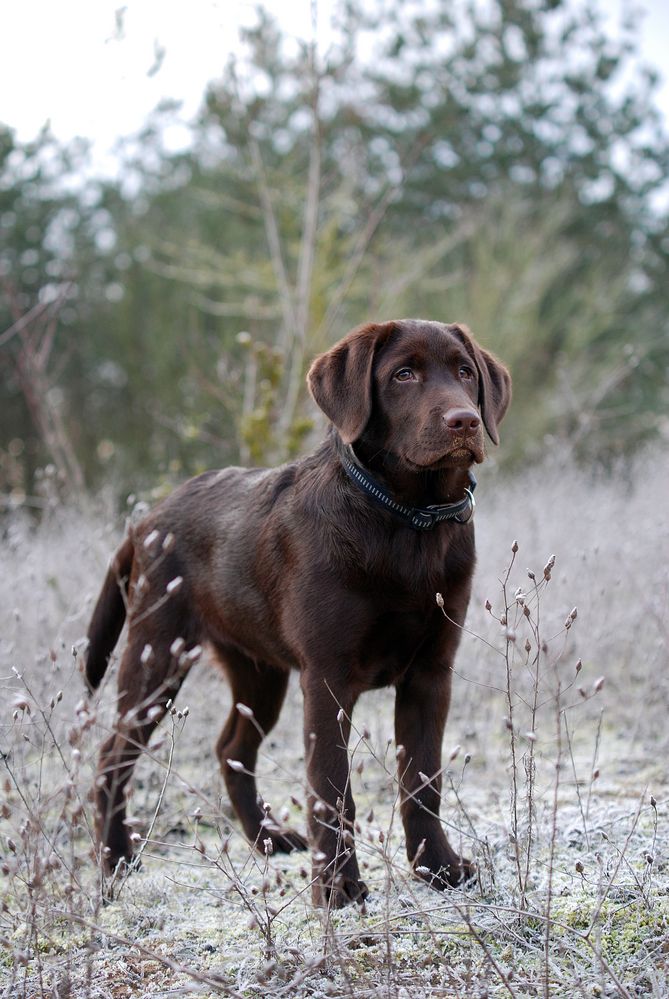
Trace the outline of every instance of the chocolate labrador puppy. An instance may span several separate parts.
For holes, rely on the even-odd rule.
[[[333,425],[316,452],[276,469],[210,471],[187,482],[131,530],[112,561],[90,625],[86,675],[91,691],[99,685],[127,613],[128,639],[119,670],[118,725],[101,749],[97,785],[97,828],[106,868],[133,857],[125,820],[125,789],[137,758],[206,642],[214,651],[231,684],[233,705],[216,747],[231,802],[249,840],[261,850],[290,851],[308,845],[302,835],[281,826],[259,801],[254,774],[259,744],[278,719],[292,667],[299,669],[304,701],[304,730],[308,787],[308,834],[313,853],[314,901],[335,907],[366,898],[354,847],[355,806],[351,793],[347,744],[354,706],[362,691],[394,684],[401,806],[409,860],[433,887],[444,888],[464,880],[473,868],[450,847],[439,818],[442,738],[451,696],[451,671],[467,607],[475,558],[471,467],[485,457],[484,427],[494,444],[510,398],[510,376],[503,365],[475,342],[465,326],[406,319],[359,327],[313,362],[307,378],[312,397]],[[443,593],[443,611],[435,601]]]

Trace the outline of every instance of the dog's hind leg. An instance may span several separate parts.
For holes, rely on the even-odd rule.
[[[276,723],[285,697],[289,678],[288,672],[251,659],[237,650],[227,647],[217,647],[218,655],[230,683],[232,694],[232,708],[217,743],[216,750],[230,800],[242,824],[245,834],[261,853],[265,851],[265,840],[271,840],[271,850],[282,852],[307,849],[306,839],[296,832],[282,827],[259,801],[255,777],[255,769],[260,743]]]
[[[96,832],[102,851],[103,867],[111,873],[121,859],[132,860],[133,852],[126,822],[126,789],[139,755],[147,745],[151,735],[166,712],[169,701],[175,697],[198,652],[193,635],[184,633],[187,618],[172,601],[152,613],[135,612],[130,622],[128,640],[120,665],[118,679],[118,713],[114,730],[101,746],[96,781]]]

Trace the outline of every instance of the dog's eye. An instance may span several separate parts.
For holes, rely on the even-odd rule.
[[[474,377],[474,372],[469,366],[465,365],[461,365],[459,369],[459,374],[461,378],[466,379],[470,379]]]
[[[398,381],[405,382],[403,381],[415,380],[416,377],[412,369],[404,367],[399,369],[395,372],[393,377]]]

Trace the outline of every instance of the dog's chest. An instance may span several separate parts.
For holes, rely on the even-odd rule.
[[[357,658],[360,677],[364,687],[371,689],[396,684],[428,646],[432,651],[439,643],[439,638],[444,629],[436,614],[393,609],[380,614],[370,621],[367,630],[361,635]]]

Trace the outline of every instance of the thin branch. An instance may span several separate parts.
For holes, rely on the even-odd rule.
[[[299,259],[296,293],[295,324],[289,351],[291,359],[286,395],[279,422],[280,441],[285,441],[297,407],[302,381],[302,374],[309,319],[309,309],[318,234],[318,224],[321,178],[321,133],[319,99],[319,79],[316,61],[316,45],[314,40],[310,48],[310,66],[312,77],[312,130],[304,220]]]

